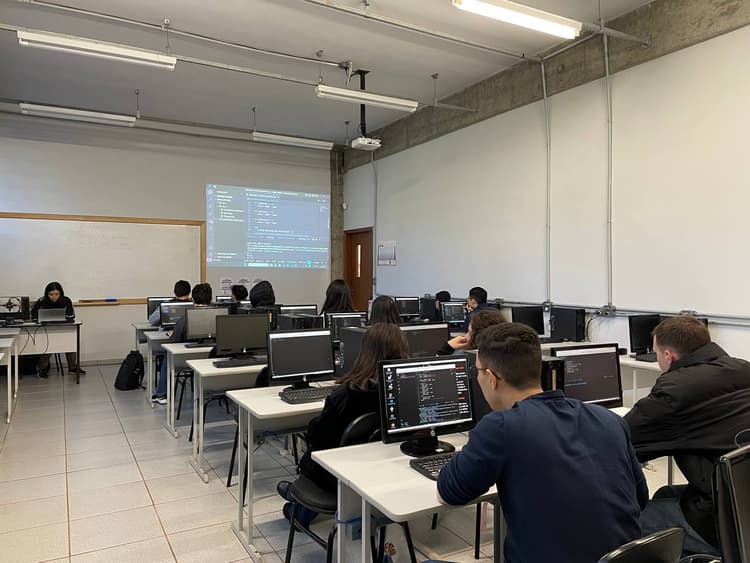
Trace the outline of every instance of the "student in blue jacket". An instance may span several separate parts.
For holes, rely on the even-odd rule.
[[[483,417],[470,434],[468,443],[440,473],[437,484],[439,501],[447,504],[463,505],[477,498],[495,484],[509,532],[504,546],[507,563],[595,563],[608,552],[641,536],[639,517],[648,500],[647,485],[630,441],[628,426],[622,418],[602,407],[566,398],[561,390],[543,392],[541,385],[541,347],[536,333],[524,324],[506,323],[484,329],[478,338],[477,375],[482,392],[493,411]]]

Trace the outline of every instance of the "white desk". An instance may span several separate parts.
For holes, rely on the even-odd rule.
[[[154,390],[153,384],[154,380],[154,356],[161,348],[162,344],[166,343],[170,338],[166,331],[157,331],[143,332],[147,342],[147,346],[146,393],[146,403],[152,408],[154,408],[152,397]]]
[[[19,329],[18,342],[18,355],[37,355],[76,352],[79,366],[81,361],[80,340],[81,320],[72,322],[42,324],[36,323],[26,323],[12,328]],[[80,374],[76,374],[76,383],[80,384]]]
[[[247,466],[247,522],[244,521],[242,494],[238,494],[238,520],[233,525],[233,531],[255,563],[262,563],[263,556],[253,543],[253,531],[254,527],[253,516],[253,436],[260,427],[279,430],[286,429],[306,428],[309,421],[322,411],[324,401],[301,404],[287,404],[279,398],[278,393],[282,387],[264,387],[264,388],[229,391],[226,396],[237,404],[239,411],[238,466],[240,485]]]
[[[631,368],[632,374],[632,381],[633,403],[634,405],[638,400],[638,374],[640,370],[656,373],[661,373],[661,370],[657,362],[646,362],[637,360],[626,355],[622,355],[620,358],[620,363],[621,367],[626,367]]]
[[[214,391],[226,391],[250,388],[254,386],[258,375],[266,364],[226,368],[217,368],[212,364],[219,359],[187,360],[187,365],[194,370],[193,385],[193,454],[190,460],[190,464],[206,484],[209,479],[204,463],[204,431],[203,427],[204,415],[204,394],[205,390]],[[274,390],[278,393],[278,387]]]
[[[410,458],[400,451],[400,443],[388,444],[375,442],[366,444],[314,452],[311,458],[338,478],[338,514],[337,551],[339,563],[360,560],[365,563],[371,561],[370,543],[372,507],[376,509],[395,522],[404,522],[421,515],[436,513],[456,508],[438,503],[436,482],[426,478],[409,466]],[[497,489],[493,486],[490,490],[472,503],[479,501],[495,503],[494,542],[494,558],[496,562],[503,561],[501,512],[497,498]],[[345,523],[361,515],[361,554],[357,556],[353,542],[346,537]],[[469,437],[464,434],[451,434],[439,438],[454,445],[458,452],[467,442]]]
[[[167,430],[175,439],[179,436],[175,426],[175,399],[174,395],[175,373],[178,363],[183,362],[188,359],[206,358],[214,346],[205,346],[190,348],[186,347],[186,343],[172,343],[170,344],[162,344],[162,349],[166,352],[167,370],[168,379],[167,382],[167,410],[166,421],[164,426]]]
[[[135,350],[139,350],[139,345],[144,342],[146,342],[144,335],[145,332],[157,331],[159,330],[159,326],[152,325],[149,321],[144,321],[140,322],[134,322],[130,324],[135,329]]]
[[[8,396],[9,404],[7,416],[8,422],[12,414],[12,401],[17,398],[19,382],[18,337],[20,333],[20,328],[9,327],[7,328],[0,328],[0,339],[4,340],[9,339],[13,339],[13,348],[7,348],[5,352],[10,356],[12,354],[14,361],[14,387],[12,391],[12,399],[11,398],[11,388],[8,389]],[[8,370],[8,385],[11,386],[11,372]],[[11,358],[7,358],[8,362]]]

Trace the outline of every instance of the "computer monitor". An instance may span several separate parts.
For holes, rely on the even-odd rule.
[[[651,314],[647,315],[630,315],[628,318],[631,353],[638,354],[647,353],[653,351],[653,345],[652,332],[661,321],[662,317],[657,314]]]
[[[441,322],[442,318],[439,310],[435,307],[436,303],[436,299],[433,297],[423,297],[419,299],[420,318],[435,322]]]
[[[598,404],[607,408],[619,407],[623,405],[621,375],[617,344],[613,343],[570,346],[551,349],[551,355],[564,359],[564,391],[567,397],[577,399],[583,402]]]
[[[178,319],[183,318],[187,309],[192,309],[194,306],[193,302],[166,302],[160,304],[160,319],[162,327],[170,327],[175,325]]]
[[[228,315],[228,308],[226,307],[197,307],[186,310],[186,339],[189,341],[202,341],[215,338],[216,334],[216,318],[221,315]]]
[[[394,297],[394,301],[401,317],[409,318],[414,317],[419,317],[420,312],[419,307],[419,297]]]
[[[408,325],[402,325],[401,329],[408,341],[411,357],[424,357],[435,356],[441,348],[450,338],[450,330],[447,323],[438,323],[434,324]]]
[[[268,365],[270,380],[275,385],[291,383],[293,388],[297,389],[309,387],[309,381],[316,379],[329,378],[333,376],[335,372],[333,348],[330,328],[309,330],[285,331],[269,332],[268,337]]]
[[[550,317],[550,334],[553,339],[559,339],[563,341],[585,341],[585,309],[579,308],[552,307]]]
[[[280,305],[280,314],[295,314],[314,315],[312,316],[318,315],[318,309],[316,304],[310,304],[306,305]]]
[[[522,307],[512,307],[512,318],[514,323],[518,323],[526,325],[536,331],[538,335],[542,335],[545,333],[544,326],[543,306],[524,306]]]
[[[217,356],[245,356],[265,353],[267,345],[267,336],[269,332],[269,323],[267,317],[246,315],[224,315],[216,317],[216,344]]]
[[[340,343],[343,329],[349,327],[365,327],[367,322],[367,312],[352,312],[350,313],[330,313],[326,314],[326,326],[331,329],[333,341]]]
[[[0,296],[0,321],[6,323],[21,322],[30,318],[30,301],[28,296]]]
[[[273,306],[263,306],[251,308],[247,309],[247,315],[263,316],[267,317],[269,321],[271,330],[277,330],[278,326],[278,318],[280,307],[275,305]]]
[[[147,318],[151,318],[150,317],[152,313],[159,308],[160,304],[164,302],[168,302],[174,300],[174,297],[147,297]]]
[[[462,326],[466,318],[466,303],[462,302],[445,302],[441,303],[442,320],[452,326]]]
[[[470,429],[474,423],[470,383],[466,357],[453,356],[440,358],[416,360],[412,359],[381,362],[378,386],[382,440],[385,444],[402,441],[401,452],[416,457],[453,451],[453,445],[436,440],[438,435],[459,432]]]
[[[214,299],[215,303],[220,304],[230,304],[232,301],[232,296],[230,295],[218,295],[214,297]]]

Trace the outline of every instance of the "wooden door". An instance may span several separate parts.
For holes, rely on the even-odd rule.
[[[373,273],[373,236],[372,229],[360,230],[345,232],[345,279],[351,290],[354,306],[357,311],[367,311],[368,300],[372,297]]]

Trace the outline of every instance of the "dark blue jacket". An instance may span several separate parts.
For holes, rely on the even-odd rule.
[[[476,308],[472,311],[467,313],[465,319],[462,329],[464,332],[468,332],[471,316],[474,312],[484,310],[491,309],[495,309],[498,307],[493,303],[484,302],[484,303],[478,304]]]
[[[469,441],[463,449],[441,472],[438,481],[438,491],[445,502],[455,505],[465,504],[478,497],[496,484],[508,529],[505,546],[506,562],[514,563],[596,563],[606,552],[642,536],[638,517],[648,501],[647,485],[631,444],[627,424],[618,416],[603,408],[568,399],[559,390],[538,394],[517,403],[508,411],[496,411],[484,416],[469,436]]]

